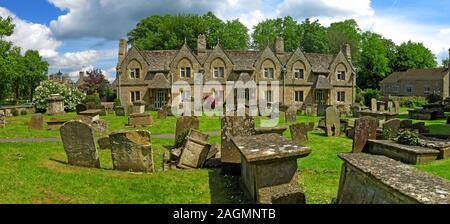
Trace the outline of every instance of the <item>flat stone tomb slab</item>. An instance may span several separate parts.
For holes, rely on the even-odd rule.
[[[283,133],[289,128],[286,126],[280,126],[278,127],[257,127],[255,128],[256,132],[256,134],[269,134],[273,133],[283,135]]]
[[[450,181],[444,179],[418,170],[410,166],[383,156],[379,156],[357,153],[359,154],[340,153],[339,157],[344,161],[337,200],[338,204],[450,204]]]
[[[283,203],[305,203],[305,199],[303,189],[298,185],[297,164],[297,159],[308,156],[311,151],[308,147],[295,146],[293,142],[277,134],[262,134],[264,135],[245,136],[232,138],[233,143],[239,151],[241,155],[242,171],[242,181],[244,192],[252,199],[257,202],[262,204]]]
[[[440,152],[439,150],[433,149],[417,146],[411,146],[399,144],[395,142],[387,140],[368,140],[369,144],[369,153],[377,155],[383,155],[392,159],[400,161],[409,164],[413,164],[413,165],[426,163],[437,160],[439,156]]]
[[[63,120],[55,119],[53,120],[47,121],[48,126],[48,130],[59,130],[63,124],[67,122],[67,120]]]
[[[438,159],[446,159],[450,157],[450,141],[445,141],[427,140],[421,140],[420,145],[427,148],[435,149],[440,151],[440,153]]]

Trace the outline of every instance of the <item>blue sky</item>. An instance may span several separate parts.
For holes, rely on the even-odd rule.
[[[112,80],[115,74],[114,68],[117,61],[117,47],[119,38],[126,37],[126,33],[134,27],[139,20],[147,16],[156,14],[203,13],[211,10],[223,20],[238,19],[251,29],[255,24],[265,19],[289,15],[300,21],[307,17],[317,18],[326,26],[333,22],[350,18],[355,18],[363,30],[371,30],[381,34],[397,43],[410,40],[423,43],[436,54],[439,62],[447,56],[450,46],[450,1],[444,0],[415,1],[409,0],[246,0],[92,0],[0,0],[0,16],[13,16],[16,24],[16,30],[14,35],[8,39],[25,49],[36,49],[51,63],[50,72],[61,70],[72,75],[75,79],[77,72],[83,69],[102,68]]]

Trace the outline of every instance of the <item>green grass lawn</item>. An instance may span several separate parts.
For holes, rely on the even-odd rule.
[[[70,166],[66,164],[67,159],[61,143],[0,143],[0,203],[184,203],[244,203],[237,177],[220,175],[220,169],[202,169],[186,171],[176,171],[162,172],[162,156],[165,149],[173,144],[173,139],[152,139],[156,172],[147,174],[139,174],[112,170],[111,153],[107,150],[100,151],[101,165],[102,169],[90,169]],[[337,193],[342,162],[336,155],[340,152],[350,152],[352,140],[345,137],[327,137],[320,131],[315,131],[309,134],[310,141],[308,145],[313,151],[309,156],[298,160],[299,167],[300,181],[306,191],[307,203],[314,204],[329,204]],[[8,118],[7,129],[0,129],[0,138],[23,137],[59,137],[59,132],[43,131],[31,131],[23,124],[31,118],[31,115]],[[445,178],[450,179],[450,160],[445,160],[415,167]],[[170,116],[165,120],[158,120],[154,112],[155,125],[148,128],[153,134],[165,134],[174,132],[176,118]],[[205,131],[220,131],[219,117],[212,118],[200,117],[200,130]],[[120,129],[125,129],[126,117],[111,116],[101,117],[108,122],[108,132]],[[444,120],[426,122],[434,132],[450,134],[450,128],[446,127]],[[320,118],[316,117],[298,116],[298,121],[305,122],[313,121],[317,122]],[[210,143],[220,142],[220,137],[210,137]],[[76,115],[72,113],[58,117],[69,119]],[[261,118],[257,118],[256,124],[261,124]],[[290,138],[290,134],[288,130],[284,136]]]

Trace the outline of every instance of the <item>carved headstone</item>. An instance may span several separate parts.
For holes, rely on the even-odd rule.
[[[191,129],[188,136],[184,149],[183,149],[179,160],[178,167],[183,168],[201,168],[204,164],[206,160],[208,154],[211,147],[208,143],[208,135],[195,130]]]
[[[28,124],[29,129],[36,130],[43,130],[44,124],[44,118],[42,114],[36,114],[31,117],[31,120]]]
[[[197,117],[189,116],[184,116],[177,119],[176,126],[175,141],[176,143],[176,141],[185,129],[199,129],[199,121]]]
[[[376,112],[378,110],[377,106],[378,104],[377,103],[377,99],[373,98],[371,100],[371,110],[372,112]]]
[[[292,141],[297,145],[303,146],[307,144],[308,142],[308,128],[306,124],[307,123],[299,123],[291,125],[290,124],[290,128],[292,139]]]
[[[90,125],[83,123],[79,121],[69,121],[62,126],[60,130],[61,137],[64,147],[66,153],[68,158],[68,163],[71,165],[87,167],[94,168],[100,168],[100,163],[95,143],[93,130]]]
[[[133,127],[146,126],[153,125],[154,122],[151,114],[141,113],[143,114],[131,114],[128,118],[128,126]]]
[[[326,126],[327,131],[326,132],[328,137],[335,136],[340,136],[340,132],[341,128],[340,121],[339,112],[336,107],[328,107],[326,110],[325,118]]]
[[[79,114],[84,111],[88,110],[87,105],[85,104],[80,104],[76,105],[76,113]]]
[[[363,117],[357,120],[356,120],[355,124],[353,142],[353,148],[352,152],[355,153],[359,153],[363,151],[366,146],[368,140],[372,139],[376,139],[377,135],[378,121],[376,118],[370,117]]]
[[[128,132],[114,132],[110,134],[111,151],[112,155],[113,162],[113,166],[115,170],[138,172],[153,172],[154,168],[152,151],[151,142],[151,134],[147,131],[130,131]]]

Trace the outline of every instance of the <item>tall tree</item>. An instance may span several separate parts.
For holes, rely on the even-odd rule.
[[[300,47],[302,36],[301,30],[299,25],[292,17],[288,16],[287,17],[275,19],[269,19],[261,22],[255,26],[255,29],[252,35],[253,43],[253,47],[256,49],[263,49],[268,45],[274,48],[275,41],[277,37],[283,37],[285,44],[285,51],[293,51]]]
[[[411,41],[406,42],[408,43],[403,43],[397,47],[397,56],[396,56],[393,64],[396,71],[403,71],[409,69],[414,69],[435,68],[437,65],[436,58],[434,54],[427,48],[421,43],[415,43]]]
[[[47,74],[49,65],[47,61],[43,60],[41,56],[39,55],[38,51],[32,50],[27,50],[23,58],[23,62],[25,67],[24,79],[26,84],[24,86],[23,90],[23,95],[27,95],[30,101],[34,98],[34,90],[38,87],[40,83],[48,78]]]
[[[447,59],[443,59],[442,62],[442,67],[447,68],[449,68],[449,62],[450,58],[445,58]]]
[[[357,81],[358,86],[362,89],[379,89],[379,82],[388,75],[391,71],[389,66],[388,49],[386,48],[385,41],[381,36],[375,33],[371,32],[366,32],[362,34],[361,43],[361,52],[360,59],[358,65],[358,77]]]
[[[84,80],[84,84],[79,89],[85,92],[89,95],[96,94],[96,93],[100,95],[100,97],[106,96],[108,91],[109,86],[109,82],[108,82],[103,74],[102,70],[98,69],[95,69],[91,71],[87,71],[87,76]]]
[[[197,39],[200,34],[205,34],[207,37],[207,48],[213,48],[219,39],[222,47],[229,49],[247,49],[249,40],[248,29],[241,23],[237,20],[225,22],[216,17],[213,13],[210,12],[202,16],[187,14],[179,15],[175,16],[171,15],[159,16],[157,15],[148,17],[140,21],[134,29],[128,33],[129,42],[133,45],[143,50],[157,50],[178,49],[186,41],[188,45],[191,49],[196,49],[197,45]]]
[[[301,35],[302,35],[301,46],[305,52],[320,53],[330,53],[330,46],[327,35],[327,29],[320,24],[318,20],[311,22],[308,18],[300,25]]]
[[[6,18],[0,17],[0,40],[1,40],[6,36],[11,36],[15,27],[15,26],[12,22],[13,19],[10,17]]]
[[[332,23],[327,30],[328,37],[330,46],[330,53],[337,54],[342,48],[346,44],[350,44],[352,51],[352,59],[356,64],[359,60],[360,56],[361,35],[360,33],[361,31],[356,21],[352,19],[347,20],[340,22]]]

